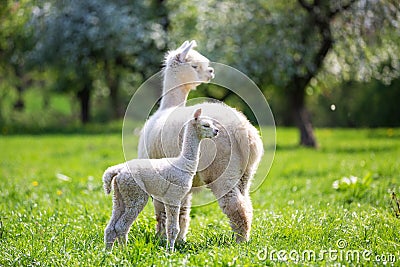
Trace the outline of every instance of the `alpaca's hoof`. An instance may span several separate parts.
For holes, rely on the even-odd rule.
[[[166,247],[166,251],[169,253],[174,253],[175,249],[173,244],[171,245],[167,243]]]
[[[165,231],[161,232],[157,232],[156,234],[156,237],[164,241],[168,240],[167,239],[167,236],[165,232]]]
[[[186,239],[178,238],[176,241],[176,245],[185,245],[186,243]]]
[[[236,241],[237,243],[241,243],[248,242],[249,240],[249,239],[248,235],[243,235],[238,234],[234,235],[236,236]]]
[[[112,251],[113,247],[113,244],[115,243],[106,243],[105,246],[105,250],[108,251]]]

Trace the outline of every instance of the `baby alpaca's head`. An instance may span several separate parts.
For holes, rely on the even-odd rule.
[[[201,109],[197,109],[193,114],[193,118],[191,122],[195,127],[196,132],[199,138],[199,139],[210,138],[216,137],[219,131],[217,127],[214,124],[212,120],[207,118],[203,117],[200,116],[202,111]]]

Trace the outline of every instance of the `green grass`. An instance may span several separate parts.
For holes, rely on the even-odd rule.
[[[278,129],[277,138],[278,147],[270,173],[260,189],[252,194],[254,213],[253,227],[250,242],[243,244],[235,244],[227,220],[216,203],[192,209],[192,220],[186,244],[180,245],[174,254],[167,253],[162,242],[155,237],[155,221],[151,201],[131,229],[127,248],[116,247],[112,253],[103,252],[103,230],[110,216],[112,206],[111,197],[103,194],[101,176],[106,167],[123,161],[121,135],[117,133],[100,134],[38,135],[0,136],[0,266],[126,266],[141,265],[174,266],[178,265],[201,266],[224,266],[267,265],[295,263],[298,255],[298,263],[306,265],[332,265],[336,263],[348,264],[375,265],[377,257],[384,256],[398,266],[400,259],[400,219],[396,218],[389,203],[392,190],[400,196],[400,129],[354,130],[326,129],[316,131],[321,148],[317,150],[296,147],[297,133],[294,129]],[[352,176],[371,178],[366,184],[360,182],[337,190],[332,187],[333,181]],[[287,257],[278,260],[278,255]]]

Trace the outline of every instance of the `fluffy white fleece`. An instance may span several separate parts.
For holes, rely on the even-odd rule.
[[[235,109],[220,103],[204,103],[185,107],[188,94],[200,84],[209,82],[214,76],[214,69],[209,66],[209,60],[193,49],[196,45],[196,41],[186,42],[181,47],[168,53],[165,60],[163,91],[160,107],[148,120],[142,130],[138,148],[138,158],[154,158],[173,157],[179,155],[182,142],[182,135],[181,130],[184,124],[190,117],[194,110],[202,108],[205,116],[211,117],[217,121],[221,134],[214,142],[215,146],[206,141],[201,147],[201,155],[197,172],[193,182],[194,187],[204,185],[210,189],[218,200],[221,209],[227,215],[238,242],[249,240],[253,211],[249,192],[250,182],[257,169],[263,153],[263,145],[257,129],[251,124],[243,114]],[[180,230],[178,240],[185,240],[189,225],[191,200],[192,195],[190,191],[182,202],[179,218]],[[164,203],[155,199],[154,203],[157,222],[157,234],[165,235],[166,212]],[[115,168],[116,172],[121,171]]]
[[[189,192],[192,186],[192,181],[198,166],[200,143],[200,139],[216,137],[218,129],[214,126],[212,120],[200,117],[201,109],[197,109],[192,118],[185,126],[183,141],[183,147],[179,156],[174,158],[150,159],[138,159],[134,160],[108,168],[103,175],[104,190],[108,195],[111,191],[111,185],[113,181],[114,192],[112,216],[108,225],[105,230],[105,241],[107,249],[111,249],[116,238],[123,244],[126,244],[127,237],[130,227],[147,202],[149,195],[161,202],[165,204],[167,219],[166,217],[167,229],[167,241],[170,250],[174,250],[175,241],[179,232],[179,214],[182,201]]]

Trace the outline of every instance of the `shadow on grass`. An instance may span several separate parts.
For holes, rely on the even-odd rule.
[[[204,237],[206,238],[199,242],[193,243],[189,241],[178,243],[176,247],[177,252],[179,252],[183,254],[194,253],[198,253],[202,251],[211,249],[215,247],[224,248],[228,248],[233,246],[237,244],[234,238],[234,234],[233,233],[227,234],[229,233],[225,233],[223,234],[215,234],[210,236]]]
[[[215,234],[209,235],[205,237],[198,242],[185,241],[183,242],[177,242],[175,246],[175,253],[187,254],[190,253],[198,253],[202,251],[211,249],[214,247],[230,247],[236,244],[233,233],[225,233],[223,234]],[[142,229],[140,231],[140,235],[143,241],[147,244],[156,247],[159,249],[166,249],[167,241],[165,237],[158,236],[155,232]],[[134,239],[130,238],[128,241],[128,247],[133,245]]]
[[[232,234],[225,233],[227,234],[216,234],[207,237],[201,241],[197,242],[186,241],[184,242],[177,242],[175,246],[175,253],[186,254],[195,254],[212,249],[216,247],[223,248],[228,248],[233,246],[237,244],[235,241],[233,232]],[[158,236],[155,232],[146,230],[142,228],[137,230],[134,238],[131,232],[126,246],[121,246],[116,240],[112,251],[105,251],[105,253],[109,253],[113,251],[118,251],[133,252],[140,251],[137,249],[133,249],[136,245],[138,249],[144,245],[150,250],[150,251],[154,249],[162,251],[166,250],[167,242],[166,238]],[[135,255],[129,255],[130,258]]]
[[[122,133],[122,121],[112,121],[114,122],[99,123],[101,122],[94,123],[82,124],[56,125],[39,126],[39,125],[0,125],[0,136],[17,135],[55,135],[59,134],[70,135],[92,135],[105,134]]]
[[[295,144],[289,144],[285,145],[276,145],[276,150],[279,151],[291,151],[298,150],[300,148],[306,148],[304,147],[299,146],[301,145]]]
[[[367,136],[368,138],[379,139],[399,139],[400,137],[400,133],[399,129],[387,128],[389,129],[373,129],[368,132]]]
[[[392,151],[398,149],[394,146],[388,145],[368,145],[366,146],[344,146],[332,148],[331,147],[327,148],[323,148],[322,147],[321,152],[328,153],[342,153],[346,154],[363,153],[375,153]]]

